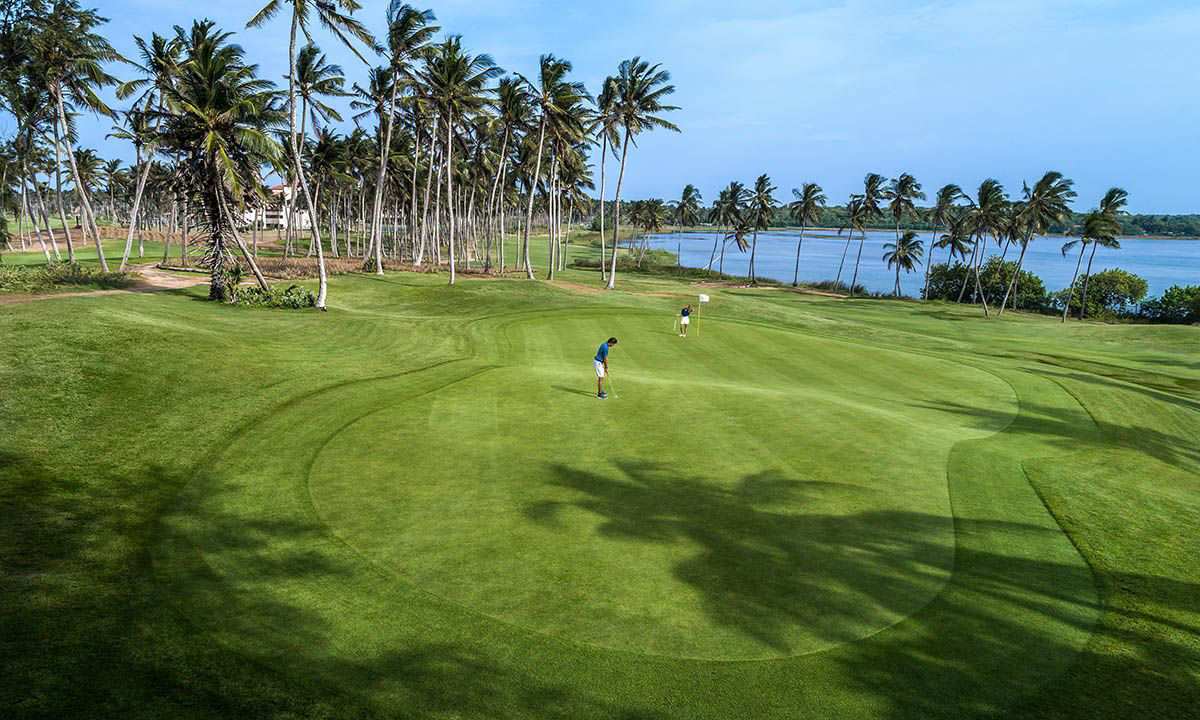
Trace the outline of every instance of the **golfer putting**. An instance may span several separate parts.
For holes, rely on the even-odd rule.
[[[680,328],[680,337],[687,337],[687,332],[690,321],[690,317],[692,309],[690,303],[681,309],[679,322]]]
[[[597,385],[598,389],[597,398],[604,400],[607,396],[604,390],[604,380],[608,372],[608,365],[607,360],[609,353],[611,347],[617,345],[617,339],[611,336],[607,341],[603,342],[599,347],[594,359],[594,366],[597,376]]]

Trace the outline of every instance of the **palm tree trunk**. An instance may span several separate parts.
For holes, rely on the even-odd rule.
[[[96,226],[90,202],[86,188],[81,180],[70,139],[67,131],[69,127],[66,117],[63,101],[61,85],[56,83],[53,90],[58,111],[59,121],[64,133],[63,139],[67,156],[72,170],[72,174],[79,196],[84,217],[92,233],[101,268],[104,272],[108,272],[109,268],[104,254],[98,230]]]
[[[452,163],[453,145],[453,116],[448,113],[446,127],[446,200],[448,227],[448,248],[450,275],[449,284],[455,284],[456,272],[455,243],[455,211],[453,203],[452,187],[453,169]]]
[[[849,288],[849,296],[853,298],[855,291],[856,281],[861,259],[862,250],[865,243],[865,228],[860,229],[860,245],[857,254],[855,268]]]
[[[61,149],[58,123],[53,124],[55,152],[55,191],[58,203],[60,218],[62,222],[67,246],[69,262],[76,262],[75,251],[62,195],[61,178]]]
[[[41,218],[50,242],[50,246],[56,262],[60,262],[61,258],[54,233],[50,223],[50,217],[41,190],[38,186],[35,175],[33,186],[34,194],[38,206],[39,214]]]
[[[394,67],[391,74],[392,91],[390,96],[389,111],[386,121],[386,131],[380,149],[380,162],[375,190],[371,229],[370,242],[374,248],[375,272],[378,276],[385,273],[382,266],[381,231],[383,193],[386,177],[387,163],[394,123],[395,111],[395,105],[398,87]],[[380,118],[382,124],[385,118]]]
[[[851,231],[848,235],[847,240],[844,246],[843,254],[839,263],[839,269],[835,281],[835,288],[840,285],[840,278],[843,272],[844,266],[844,262],[848,252],[848,248],[852,240],[853,232]]]
[[[557,173],[558,157],[556,152],[552,154],[550,173],[547,185],[547,201],[548,221],[547,225],[549,246],[549,265],[547,279],[553,281],[558,263],[558,245],[557,200]]]
[[[298,9],[294,4],[289,50],[289,120],[290,138],[297,183],[303,190],[311,226],[310,231],[317,250],[319,283],[316,309],[326,311],[327,281],[326,271],[318,221],[313,201],[305,178],[296,126],[296,92],[295,88],[296,64],[295,44],[299,21]]]
[[[1068,316],[1070,303],[1073,298],[1074,291],[1081,264],[1084,251],[1086,248],[1086,244],[1081,244],[1080,252],[1077,260],[1077,264],[1070,287],[1068,297],[1064,307],[1064,310],[1061,321],[1064,324]]]
[[[755,259],[757,239],[758,230],[756,229],[753,234],[751,254],[749,262],[749,277],[751,285],[756,285],[755,270]]]
[[[602,275],[602,282],[606,282],[608,273],[605,261],[606,255],[606,243],[604,222],[605,220],[604,205],[605,187],[605,171],[607,155],[607,133],[602,131],[602,151],[600,160],[601,182],[599,201],[599,220],[601,247],[600,260],[600,267]]]
[[[135,231],[135,221],[138,215],[143,194],[150,168],[150,163],[148,157],[143,161],[139,147],[137,154],[137,162],[143,165],[137,184],[131,212],[131,219],[128,230],[127,240],[119,270],[124,271],[127,266],[128,260],[131,253]],[[170,242],[168,238],[167,245]]]
[[[23,210],[29,218],[34,230],[36,238],[44,254],[46,264],[49,265],[53,263],[52,257],[42,235],[42,230],[29,206],[28,195],[25,188],[27,178],[22,178],[22,200]]]
[[[270,289],[261,271],[238,232],[236,222],[232,212],[226,204],[223,197],[223,193],[217,192],[216,194],[220,208],[230,226],[231,232],[238,247],[260,287],[264,292]]]
[[[1003,314],[1006,305],[1010,295],[1015,290],[1019,277],[1028,245],[1031,239],[1031,232],[1022,244],[1016,268],[1007,288],[1004,296],[997,312],[998,317]],[[1013,294],[1013,305],[1014,311],[1016,306],[1016,296]]]
[[[1082,322],[1085,316],[1088,286],[1090,279],[1092,266],[1096,250],[1099,244],[1098,242],[1093,242],[1086,273],[1085,272],[1083,287],[1081,297],[1081,306],[1079,318]]]
[[[956,302],[961,303],[965,293],[965,290],[970,280],[971,268],[973,267],[976,255],[978,251],[978,238],[975,238],[972,250],[972,254],[966,267],[967,273],[964,277]]]
[[[620,199],[626,165],[630,130],[626,126],[622,148],[622,155],[617,186],[614,199],[614,225],[610,272],[605,289],[615,289],[615,283],[617,260],[618,241],[620,225]]]
[[[802,244],[805,230],[805,223],[802,222],[801,231],[798,241],[797,248],[794,271],[794,275],[792,287],[798,287],[798,270]]]
[[[500,162],[497,168],[488,200],[487,211],[489,215],[493,214],[493,208],[495,203],[497,190],[500,184],[507,156],[507,146],[511,129],[506,127],[503,136],[500,152]],[[491,268],[492,246],[493,233],[488,232],[485,264],[484,268],[485,272],[489,272]],[[500,253],[503,258],[503,227],[500,226]],[[503,273],[503,261],[501,261],[501,273]]]
[[[932,254],[935,249],[936,235],[936,225],[931,224],[931,237],[929,247],[929,257],[927,258],[924,276],[924,283],[922,291],[922,300],[929,300],[928,294],[930,273],[933,262]]]
[[[539,138],[534,172],[531,178],[527,202],[527,207],[524,230],[523,245],[524,265],[528,280],[536,279],[531,266],[529,253],[530,233],[530,227],[532,223],[533,205],[540,171],[546,123],[544,111],[539,126]]]

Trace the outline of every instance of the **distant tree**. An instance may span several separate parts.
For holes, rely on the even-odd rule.
[[[885,243],[883,259],[889,269],[895,267],[895,275],[894,296],[899,297],[900,293],[900,273],[902,269],[907,273],[913,272],[921,262],[923,242],[917,238],[917,232],[908,229],[895,243]]]
[[[800,189],[792,189],[795,200],[788,205],[791,215],[801,226],[800,234],[798,238],[792,287],[798,287],[798,271],[802,244],[807,224],[818,222],[827,200],[821,187],[815,183],[804,183]]]
[[[1014,274],[996,314],[1002,315],[1014,284],[1018,281],[1028,245],[1036,235],[1047,236],[1052,226],[1070,217],[1069,203],[1076,195],[1072,181],[1063,177],[1061,173],[1054,171],[1049,171],[1038,181],[1023,204],[1023,225],[1026,235],[1017,264],[1018,271]]]
[[[1109,222],[1113,235],[1109,237],[1097,237],[1093,243],[1084,280],[1079,319],[1083,321],[1086,311],[1089,279],[1096,249],[1100,246],[1115,250],[1119,250],[1121,246],[1117,238],[1121,232],[1120,216],[1124,214],[1123,209],[1127,203],[1128,195],[1124,189],[1114,187],[1107,191],[1100,204],[1100,212]]]
[[[1080,248],[1077,263],[1067,295],[1061,321],[1065,323],[1071,306],[1084,252],[1087,246],[1097,242],[1102,239],[1106,242],[1115,242],[1115,232],[1111,219],[1097,210],[1086,214],[1083,224],[1080,237],[1069,241],[1062,246],[1063,257],[1078,244]]]
[[[926,265],[926,273],[922,293],[923,298],[928,299],[928,276],[933,258],[933,249],[948,246],[936,242],[938,228],[948,227],[957,208],[956,202],[965,196],[958,184],[949,183],[938,190],[934,206],[930,210],[929,219],[931,238],[929,261]]]
[[[760,230],[768,230],[777,202],[772,193],[778,188],[772,185],[769,177],[764,174],[758,177],[748,199],[746,215],[753,228],[753,233],[749,266],[750,285],[756,285],[755,259],[757,240],[757,236]]]

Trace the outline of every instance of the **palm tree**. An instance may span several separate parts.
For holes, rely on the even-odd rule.
[[[923,241],[917,239],[917,231],[907,230],[895,243],[885,243],[883,259],[889,269],[895,267],[896,272],[895,276],[894,297],[900,297],[900,274],[901,268],[907,273],[914,271],[916,266],[921,263]]]
[[[676,89],[670,83],[670,74],[658,64],[651,65],[637,56],[620,64],[617,79],[616,111],[619,125],[623,132],[621,147],[621,162],[614,202],[615,214],[613,244],[609,276],[605,289],[615,289],[617,247],[620,225],[620,198],[630,143],[642,132],[660,128],[679,132],[679,128],[659,115],[679,108],[664,104],[663,100]]]
[[[865,205],[861,196],[852,195],[846,206],[847,212],[847,220],[838,230],[839,236],[843,231],[847,231],[847,239],[839,265],[839,269],[835,281],[835,286],[839,285],[849,247],[855,232],[865,233],[865,226],[869,219],[869,212]],[[848,294],[853,294],[853,286],[850,286]]]
[[[768,229],[774,214],[774,209],[778,203],[773,196],[776,187],[772,185],[769,177],[765,173],[756,179],[754,188],[751,192],[748,204],[748,216],[754,228],[749,265],[749,274],[751,285],[756,285],[755,260],[757,237],[759,231]]]
[[[1073,182],[1057,171],[1049,171],[1038,181],[1023,204],[1023,224],[1026,234],[1021,250],[1016,269],[1008,285],[997,314],[1002,316],[1009,296],[1019,278],[1028,244],[1035,235],[1047,236],[1052,225],[1061,222],[1070,217],[1069,203],[1077,195],[1072,188]]]
[[[801,229],[797,245],[794,275],[792,286],[798,287],[798,271],[802,244],[807,224],[818,222],[827,200],[821,187],[815,183],[804,183],[800,189],[792,189],[795,200],[787,205],[793,218],[800,223]]]
[[[1061,250],[1063,257],[1076,245],[1080,245],[1080,251],[1063,314],[1061,322],[1065,323],[1068,315],[1081,265],[1083,255],[1087,246],[1103,241],[1105,243],[1116,243],[1115,237],[1117,231],[1112,218],[1099,211],[1091,211],[1084,218],[1080,237],[1069,241],[1063,245]]]
[[[1120,250],[1120,243],[1116,238],[1120,235],[1121,231],[1119,216],[1123,214],[1123,209],[1128,200],[1128,193],[1123,189],[1115,187],[1108,190],[1101,201],[1099,211],[1109,222],[1108,233],[1098,233],[1094,236],[1088,266],[1085,274],[1081,300],[1080,320],[1084,320],[1086,305],[1087,291],[1092,269],[1092,265],[1097,247],[1102,246],[1116,250]]]
[[[55,143],[63,145],[72,170],[73,179],[80,193],[79,200],[84,226],[91,231],[102,270],[108,269],[86,184],[80,177],[72,142],[73,132],[68,118],[67,105],[69,100],[72,105],[112,118],[113,113],[98,96],[96,90],[115,83],[116,79],[102,68],[104,64],[124,60],[106,39],[93,30],[108,21],[93,10],[84,10],[76,0],[54,0],[43,14],[35,18],[33,45],[38,66],[54,107],[57,111],[57,120],[54,124]]]
[[[922,295],[923,299],[928,299],[929,272],[933,262],[932,249],[946,246],[934,241],[936,240],[938,227],[947,227],[957,209],[956,202],[965,195],[957,184],[950,183],[945,185],[937,191],[934,207],[930,210],[929,219],[931,235],[930,256],[926,268],[924,284]]]
[[[211,274],[210,299],[228,300],[230,296],[230,273],[235,245],[263,290],[268,286],[237,230],[239,209],[249,197],[261,192],[260,168],[266,163],[276,163],[281,151],[268,132],[282,119],[274,107],[275,93],[271,83],[256,77],[256,65],[245,64],[243,48],[227,41],[231,34],[216,31],[211,21],[196,21],[188,38],[186,59],[180,66],[178,79],[163,89],[164,110],[154,111],[157,128],[152,141],[179,155],[183,185],[196,202],[193,207],[198,225],[205,230],[205,263]]]
[[[288,81],[289,150],[296,180],[305,197],[310,223],[311,234],[317,250],[319,287],[316,307],[323,312],[326,308],[327,280],[321,239],[316,210],[304,173],[301,151],[301,140],[297,132],[297,59],[296,44],[298,31],[303,31],[306,38],[312,37],[308,28],[314,11],[318,20],[361,59],[366,62],[348,36],[353,37],[370,47],[375,47],[374,39],[365,27],[350,15],[361,6],[355,0],[270,0],[247,23],[247,27],[260,27],[270,20],[287,4],[292,4],[288,57],[289,64]]]
[[[982,182],[968,212],[973,239],[973,250],[970,264],[973,272],[965,278],[959,294],[958,301],[962,300],[970,275],[974,276],[976,293],[980,300],[986,317],[990,315],[988,300],[982,286],[979,270],[983,263],[983,257],[986,253],[986,235],[998,236],[1002,230],[1008,201],[1002,185],[994,179],[988,178]]]
[[[523,234],[522,248],[524,268],[529,279],[534,277],[529,255],[530,230],[532,225],[534,197],[542,172],[542,160],[548,124],[558,116],[567,114],[567,109],[576,105],[581,97],[587,97],[583,83],[565,80],[573,65],[568,61],[559,59],[552,55],[542,55],[539,59],[538,81],[536,85],[523,76],[518,75],[526,84],[533,96],[533,100],[539,111],[538,134],[534,165],[529,190]]]
[[[683,190],[679,201],[674,210],[677,229],[677,264],[681,264],[681,242],[679,237],[682,226],[696,226],[699,222],[699,212],[702,199],[701,194],[695,186],[689,183]]]
[[[495,105],[496,119],[502,136],[497,165],[489,200],[489,213],[494,205],[498,217],[500,270],[502,275],[505,268],[505,257],[504,186],[513,136],[527,123],[530,109],[530,97],[524,83],[514,77],[507,77],[500,80],[496,89]],[[489,233],[488,264],[491,257],[490,247],[491,237]],[[485,271],[490,268],[485,265]]]
[[[388,81],[386,85],[390,90],[386,112],[379,113],[380,119],[379,165],[376,181],[369,242],[374,251],[375,272],[383,275],[381,233],[383,196],[396,114],[397,95],[403,78],[411,77],[410,63],[415,59],[425,56],[430,49],[432,37],[441,29],[432,23],[437,19],[431,10],[418,11],[410,5],[391,0],[386,13],[388,26],[385,53],[388,59]]]
[[[429,80],[431,95],[442,116],[446,131],[444,147],[449,250],[450,284],[454,284],[456,274],[455,253],[455,211],[453,189],[453,148],[456,123],[468,115],[479,111],[486,103],[485,88],[487,82],[503,73],[488,54],[472,55],[464,50],[460,36],[454,35],[447,38],[432,51],[429,66]]]
[[[861,215],[858,219],[858,228],[860,235],[860,243],[856,259],[855,268],[849,288],[851,297],[856,286],[857,276],[861,261],[862,252],[865,241],[866,225],[882,215],[881,202],[889,197],[889,192],[884,186],[885,178],[876,173],[868,173],[864,179],[864,191],[859,197],[859,211]]]
[[[732,228],[741,223],[745,203],[747,202],[749,193],[741,182],[733,181],[721,192],[718,201],[714,204],[713,213],[719,231],[720,227]],[[726,243],[722,241],[721,246],[718,272],[723,274],[723,263]],[[725,240],[732,239],[728,235]]]
[[[599,200],[599,228],[601,245],[600,262],[602,282],[607,282],[608,270],[604,260],[606,256],[605,217],[604,205],[605,189],[605,170],[608,155],[610,151],[615,158],[620,145],[619,127],[620,117],[617,111],[617,104],[619,88],[616,78],[608,76],[603,83],[601,91],[596,99],[597,112],[594,118],[594,131],[600,139],[601,148],[600,163],[601,180]]]
[[[142,61],[130,63],[143,73],[142,77],[120,84],[117,89],[117,97],[124,99],[141,92],[133,103],[134,109],[126,113],[126,129],[115,136],[132,140],[135,146],[136,163],[141,167],[134,196],[126,242],[120,269],[125,270],[132,248],[134,234],[153,155],[153,149],[144,140],[150,129],[145,122],[145,113],[154,109],[162,109],[163,89],[177,77],[183,31],[178,27],[175,39],[168,39],[153,32],[149,42],[135,35],[134,39]],[[147,150],[146,158],[142,157],[142,150]]]
[[[900,238],[899,225],[902,219],[906,217],[914,221],[920,218],[914,202],[916,200],[924,200],[926,196],[921,185],[914,177],[907,173],[904,173],[892,181],[886,193],[886,197],[890,200],[887,207],[894,220],[895,225],[897,242]]]

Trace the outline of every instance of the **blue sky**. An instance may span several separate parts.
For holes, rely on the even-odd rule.
[[[1048,169],[1058,169],[1077,181],[1078,209],[1088,209],[1113,184],[1127,188],[1134,212],[1200,212],[1200,198],[1190,183],[1199,154],[1197,72],[1200,65],[1200,2],[1193,0],[745,0],[443,0],[429,3],[445,31],[461,34],[470,49],[491,53],[501,67],[530,74],[540,54],[550,52],[574,62],[577,75],[593,92],[622,59],[638,54],[672,71],[681,134],[657,132],[642,139],[629,164],[624,197],[676,197],[685,183],[696,183],[708,202],[733,178],[749,183],[760,173],[770,174],[784,199],[804,180],[821,183],[834,203],[857,189],[865,172],[915,174],[929,193],[951,180],[968,188],[993,175],[1014,193]],[[266,74],[278,78],[286,66],[287,26],[282,17],[263,30],[242,30],[258,1],[104,0],[97,7],[111,19],[108,33],[120,50],[132,53],[131,34],[168,33],[171,27],[206,15],[231,30]],[[317,40],[354,80],[366,75],[361,62],[319,30]],[[83,140],[106,156],[129,155],[129,150],[103,138],[109,123],[89,122]],[[376,32],[382,27],[385,2],[366,0],[358,15]]]

